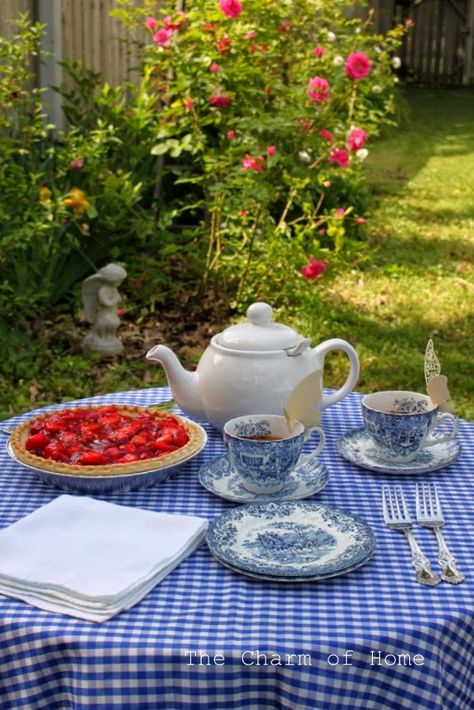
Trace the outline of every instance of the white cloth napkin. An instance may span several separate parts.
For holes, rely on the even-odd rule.
[[[202,543],[207,529],[207,520],[195,517],[154,512],[117,505],[86,497],[62,495],[6,528],[0,530],[0,594],[17,598],[40,608],[98,622],[102,622],[135,605],[159,582]]]

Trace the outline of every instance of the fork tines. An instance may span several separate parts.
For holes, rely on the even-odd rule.
[[[382,500],[384,520],[387,521],[410,522],[410,515],[402,489],[400,485],[394,486],[384,485],[382,488]]]
[[[441,520],[443,518],[438,490],[436,483],[424,483],[420,484],[416,484],[416,492],[415,501],[417,518],[436,518]]]

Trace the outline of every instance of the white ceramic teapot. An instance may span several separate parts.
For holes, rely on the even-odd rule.
[[[181,409],[192,417],[209,422],[221,430],[227,420],[246,414],[281,414],[291,392],[301,380],[315,370],[323,370],[325,355],[332,350],[342,350],[347,354],[350,362],[350,370],[346,381],[340,389],[328,395],[324,393],[317,404],[321,410],[334,404],[351,392],[357,381],[360,369],[358,357],[353,347],[344,340],[336,338],[325,341],[314,348],[310,347],[311,340],[302,336],[286,325],[272,322],[272,308],[266,303],[258,302],[251,305],[247,311],[248,321],[229,327],[212,338],[194,373],[184,369],[172,351],[164,345],[154,346],[146,355],[147,359],[160,362],[163,366],[175,400]],[[315,401],[319,398],[315,392]]]

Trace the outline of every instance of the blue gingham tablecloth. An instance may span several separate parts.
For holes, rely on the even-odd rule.
[[[203,546],[162,581],[139,605],[100,625],[42,611],[18,601],[0,596],[0,710],[91,710],[121,708],[143,710],[237,709],[268,710],[401,710],[427,708],[434,710],[471,710],[474,706],[474,551],[473,534],[474,490],[474,423],[460,422],[461,457],[447,468],[417,479],[438,482],[447,519],[446,538],[467,578],[459,587],[443,583],[432,589],[416,584],[405,538],[383,525],[380,501],[382,483],[401,483],[413,507],[414,477],[374,474],[351,465],[335,452],[335,442],[342,433],[361,425],[360,395],[354,393],[324,412],[322,421],[328,441],[321,458],[331,471],[330,483],[313,499],[344,508],[363,517],[374,529],[379,545],[369,564],[350,574],[316,583],[282,584],[252,580],[222,567]],[[234,506],[204,491],[196,478],[200,465],[225,451],[221,436],[208,427],[209,443],[202,453],[165,483],[139,492],[109,494],[102,499],[145,509],[202,516],[211,519]],[[35,478],[34,473],[12,461],[0,443],[0,526],[7,526],[62,493]],[[81,402],[118,402],[147,405],[168,400],[171,392],[163,387],[96,397]],[[436,567],[436,544],[432,531],[416,527],[417,538]]]

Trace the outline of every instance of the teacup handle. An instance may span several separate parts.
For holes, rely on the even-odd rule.
[[[352,391],[357,382],[360,370],[360,363],[356,351],[349,343],[342,339],[334,338],[323,342],[313,349],[314,354],[322,358],[322,362],[321,367],[324,368],[324,360],[327,353],[333,350],[341,350],[347,354],[350,362],[350,370],[347,378],[342,387],[335,392],[329,395],[323,393],[320,405],[320,408],[323,410],[336,403]]]
[[[324,431],[319,427],[312,427],[306,431],[304,436],[306,442],[316,430],[319,433],[320,439],[319,443],[315,450],[308,454],[300,456],[296,465],[304,465],[314,460],[324,447],[326,439]]]
[[[438,413],[428,430],[422,445],[423,449],[434,445],[447,442],[451,440],[457,435],[458,429],[458,419],[450,413]],[[453,424],[453,430],[450,432],[440,437],[430,438],[434,430],[441,425],[442,422],[449,419]]]

